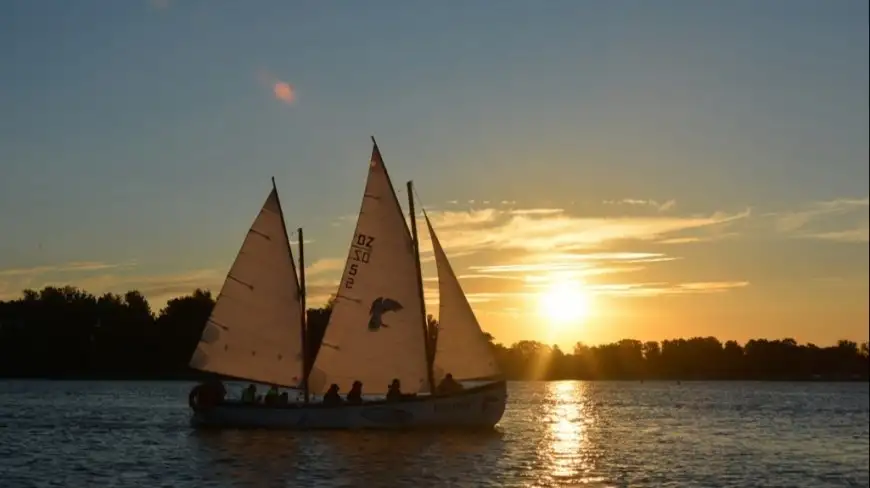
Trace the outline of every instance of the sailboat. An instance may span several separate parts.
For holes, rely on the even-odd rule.
[[[276,188],[272,189],[229,272],[191,362],[191,367],[233,378],[304,390],[304,401],[276,405],[228,400],[199,404],[192,402],[192,425],[199,427],[253,427],[303,429],[338,429],[491,428],[503,417],[507,397],[506,387],[485,337],[429,220],[424,212],[438,271],[441,322],[434,360],[430,362],[426,315],[412,182],[408,182],[410,230],[374,138],[361,208],[330,318],[316,358],[309,358],[305,346],[304,268],[301,236],[298,279]],[[346,393],[355,381],[361,382],[368,400],[360,404],[325,405],[317,399],[333,384]],[[460,390],[444,395],[434,386],[448,373],[456,380],[477,380]],[[397,402],[383,399],[389,384],[398,379],[405,397]]]

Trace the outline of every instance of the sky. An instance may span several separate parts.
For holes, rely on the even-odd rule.
[[[289,228],[304,227],[310,304],[322,303],[336,288],[359,208],[371,149],[370,135],[375,135],[401,201],[406,199],[403,182],[412,178],[483,328],[505,344],[528,338],[570,348],[579,341],[592,345],[627,338],[650,340],[713,335],[721,339],[786,338],[819,344],[868,339],[868,130],[868,3],[856,0],[680,1],[575,0],[474,2],[444,1],[313,2],[201,0],[41,0],[0,1],[0,298],[15,298],[25,288],[71,284],[95,293],[143,290],[157,311],[172,297],[203,286],[217,291],[275,177]],[[568,296],[573,318],[546,308],[555,282],[575,286]],[[428,309],[438,315],[431,248],[423,243]]]

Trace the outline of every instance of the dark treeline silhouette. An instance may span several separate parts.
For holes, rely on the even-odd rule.
[[[97,297],[70,286],[61,288],[48,287],[40,291],[26,290],[20,299],[0,302],[0,377],[89,378],[196,378],[204,376],[187,368],[187,364],[214,304],[212,293],[198,289],[191,294],[170,300],[161,311],[154,313],[145,297],[135,290],[122,295],[107,294]],[[646,342],[627,339],[614,343],[590,347],[578,343],[570,353],[535,341],[521,341],[508,347],[495,343],[489,335],[496,358],[508,379],[608,379],[631,380],[643,379],[792,380],[868,380],[868,344],[843,340],[831,348],[797,344],[793,339],[772,340],[756,339],[741,345],[734,341],[722,342],[712,337]],[[308,310],[308,349],[316,355],[333,305],[330,301],[323,307]],[[438,330],[437,320],[429,316],[430,348],[434,353]]]

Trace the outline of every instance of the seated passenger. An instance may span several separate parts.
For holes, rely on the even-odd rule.
[[[277,403],[279,392],[277,386],[272,385],[268,391],[265,396],[264,403],[270,405]]]
[[[462,385],[454,379],[451,373],[447,373],[438,386],[437,389],[438,394],[445,395],[455,393],[464,389]]]
[[[289,395],[287,391],[286,391],[284,392],[283,392],[279,395],[277,403],[280,405],[287,405],[289,402]]]
[[[215,403],[219,403],[223,401],[226,395],[226,390],[222,382],[218,379],[213,378],[203,382],[201,390],[203,395],[207,397],[210,402]]]
[[[337,384],[332,384],[324,395],[323,398],[323,404],[329,406],[339,405],[342,403],[342,399],[339,393],[339,388]]]
[[[252,382],[243,390],[242,395],[242,401],[252,403],[256,402],[256,387]]]
[[[402,396],[400,385],[400,381],[397,379],[393,379],[391,383],[388,387],[388,391],[386,397],[387,401],[397,401],[401,400]]]
[[[354,381],[351,389],[346,396],[346,401],[350,404],[362,404],[362,399],[361,395],[362,393],[362,383],[359,381]]]

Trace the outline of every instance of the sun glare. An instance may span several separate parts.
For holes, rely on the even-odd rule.
[[[562,325],[576,324],[587,318],[590,312],[591,304],[591,298],[588,290],[584,289],[583,284],[571,278],[557,278],[539,295],[539,306],[540,312],[555,324]]]

